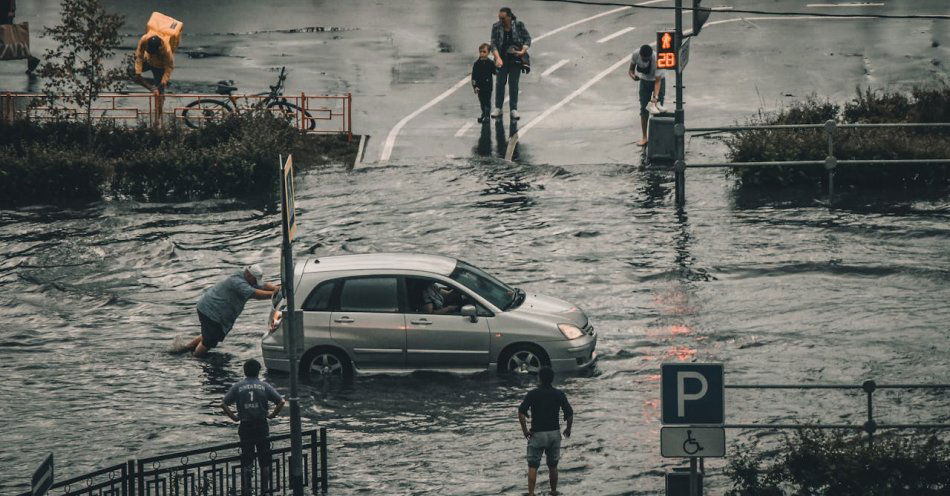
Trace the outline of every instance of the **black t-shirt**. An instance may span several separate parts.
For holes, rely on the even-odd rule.
[[[509,53],[511,48],[514,46],[513,39],[513,30],[516,28],[512,24],[512,29],[508,31],[503,30],[503,40],[501,48],[502,55],[506,60],[514,57]]]
[[[496,67],[493,61],[489,59],[478,59],[473,65],[471,78],[474,85],[483,88],[492,86],[492,77],[496,72]]]
[[[563,410],[565,419],[573,417],[573,410],[567,399],[566,394],[552,386],[541,386],[527,393],[518,410],[522,414],[526,414],[530,408],[531,414],[531,432],[539,432],[559,430],[558,410]]]

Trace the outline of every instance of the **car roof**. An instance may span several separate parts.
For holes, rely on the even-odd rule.
[[[457,264],[457,259],[436,255],[401,253],[375,253],[371,254],[364,254],[342,255],[319,257],[309,257],[305,265],[304,273],[311,273],[331,271],[360,270],[406,270],[428,272],[448,276],[453,272]]]

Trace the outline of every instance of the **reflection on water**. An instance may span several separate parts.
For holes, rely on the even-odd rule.
[[[586,309],[598,331],[601,360],[596,374],[558,379],[578,411],[574,437],[564,443],[564,494],[656,493],[662,490],[661,472],[672,463],[658,456],[658,372],[663,361],[724,361],[729,382],[860,382],[870,374],[890,382],[944,380],[950,371],[946,359],[950,268],[948,203],[922,200],[901,208],[845,203],[832,210],[805,203],[746,207],[736,204],[720,174],[691,174],[687,209],[672,207],[670,173],[612,165],[553,167],[503,162],[486,155],[503,153],[512,130],[497,120],[481,127],[475,160],[308,173],[298,177],[298,256],[383,251],[415,251],[460,256],[525,289],[557,295]],[[241,264],[256,262],[277,277],[280,226],[273,202],[257,200],[156,204],[109,202],[71,211],[42,208],[0,212],[0,347],[4,419],[1,444],[19,449],[0,451],[0,494],[24,488],[27,467],[52,450],[68,476],[132,456],[235,439],[236,431],[216,407],[227,388],[240,379],[243,360],[260,356],[259,341],[269,307],[267,302],[250,302],[231,334],[206,361],[166,352],[173,338],[198,334],[194,305],[201,291]],[[362,376],[350,385],[305,384],[300,393],[306,426],[330,428],[332,489],[335,494],[515,494],[523,489],[523,445],[514,411],[533,380],[473,374],[418,373]],[[837,396],[789,396],[766,400],[751,395],[730,397],[729,421],[760,421],[835,412],[836,422],[860,421],[860,408]],[[882,417],[906,422],[933,411],[946,422],[949,400],[910,392],[896,405],[880,407]],[[288,377],[272,373],[266,377],[286,394]],[[720,491],[727,483],[712,472],[709,489]],[[271,430],[287,432],[287,417],[280,417]],[[86,439],[96,439],[97,450],[88,450]]]

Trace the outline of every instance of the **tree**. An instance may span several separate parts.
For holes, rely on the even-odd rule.
[[[106,12],[100,0],[62,0],[60,25],[45,29],[43,35],[56,41],[58,46],[45,52],[45,63],[39,68],[39,76],[46,78],[43,91],[52,109],[57,101],[72,105],[82,110],[85,116],[89,145],[92,146],[92,105],[103,92],[120,90],[128,78],[127,71],[128,61],[124,60],[118,66],[107,68],[104,63],[114,56],[120,44],[119,31],[125,21],[124,16]]]

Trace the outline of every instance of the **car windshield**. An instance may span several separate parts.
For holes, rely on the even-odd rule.
[[[462,261],[458,261],[457,265],[450,277],[487,300],[499,309],[508,309],[518,297],[517,291],[480,269]]]

